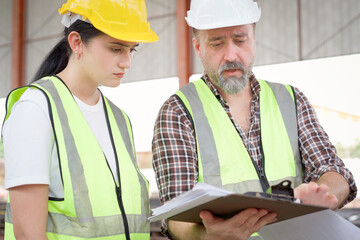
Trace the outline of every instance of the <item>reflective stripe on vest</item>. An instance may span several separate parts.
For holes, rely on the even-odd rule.
[[[71,94],[63,82],[55,77],[51,77],[37,81],[29,87],[37,87],[46,94],[49,104],[49,112],[54,132],[54,136],[58,149],[61,173],[64,187],[64,201],[49,201],[48,209],[49,211],[47,229],[47,234],[58,239],[67,239],[71,236],[75,239],[125,239],[125,233],[123,217],[119,208],[116,191],[117,186],[102,150]],[[110,136],[114,143],[114,153],[118,160],[121,181],[122,199],[128,223],[131,239],[150,239],[150,225],[147,219],[150,213],[148,194],[148,183],[137,167],[130,123],[126,115],[112,103],[105,98],[103,98],[105,112]],[[7,119],[10,114],[12,105],[19,99],[21,95],[28,87],[13,91],[9,96]],[[10,210],[8,205],[6,216],[7,225],[12,222]]]
[[[203,182],[235,192],[242,193],[249,191],[263,191],[259,181],[259,177],[255,169],[252,161],[237,131],[224,109],[203,80],[200,79],[187,85],[176,92],[193,118],[197,144],[197,148],[199,172],[198,181]],[[292,187],[301,184],[302,178],[301,162],[297,146],[297,140],[296,109],[292,95],[288,92],[289,88],[282,85],[276,84],[271,85],[274,89],[273,91],[265,81],[259,80],[261,87],[260,96],[261,136],[265,160],[265,172],[270,185],[274,185],[285,179],[292,181]],[[283,121],[282,114],[286,111],[293,112],[292,117],[286,117]],[[272,91],[276,92],[275,97]],[[277,104],[278,100],[282,104]],[[292,138],[291,142],[288,137]]]

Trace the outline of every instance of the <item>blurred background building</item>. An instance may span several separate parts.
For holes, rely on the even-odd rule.
[[[263,14],[256,28],[257,54],[254,71],[257,77],[277,82],[288,83],[300,88],[314,105],[321,123],[338,149],[339,155],[360,181],[360,95],[358,91],[360,84],[360,0],[258,0]],[[139,165],[150,181],[151,194],[152,198],[157,198],[157,190],[151,165],[151,147],[152,127],[161,104],[181,86],[192,80],[199,78],[203,70],[200,62],[194,53],[191,42],[191,32],[184,19],[191,0],[147,0],[148,18],[152,28],[158,35],[160,39],[157,43],[141,44],[134,56],[131,69],[127,72],[120,87],[114,89],[102,88],[103,92],[113,101],[127,112],[132,120]],[[61,37],[63,28],[60,22],[61,18],[57,10],[65,0],[0,0],[0,116],[3,120],[5,98],[10,90],[29,83],[38,67],[45,56]],[[0,159],[0,185],[3,185],[3,161]],[[3,158],[2,146],[0,142],[0,158]],[[350,207],[357,206],[355,201]]]

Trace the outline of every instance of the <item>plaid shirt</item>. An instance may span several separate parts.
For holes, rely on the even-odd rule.
[[[184,107],[176,97],[171,96],[164,104],[161,108],[154,127],[154,136],[152,144],[153,158],[153,167],[155,171],[158,188],[161,202],[163,203],[193,188],[197,182],[198,176],[198,167],[196,143],[194,135],[194,129]],[[328,136],[320,125],[315,112],[309,101],[299,89],[294,88],[296,102],[297,104],[297,113],[299,144],[304,172],[304,182],[317,181],[324,172],[332,171],[337,172],[343,176],[348,182],[350,186],[350,194],[347,201],[353,200],[356,196],[357,189],[352,174],[344,165],[342,161],[336,154],[335,148],[331,143]],[[261,155],[260,128],[260,118],[259,99],[260,85],[253,74],[250,79],[250,85],[252,94],[251,109],[251,122],[250,129],[247,135],[235,121],[230,112],[229,106],[209,79],[205,74],[203,78],[208,86],[219,101],[229,116],[238,132],[251,158],[257,163],[260,169]],[[166,231],[166,223],[162,225],[164,234]]]

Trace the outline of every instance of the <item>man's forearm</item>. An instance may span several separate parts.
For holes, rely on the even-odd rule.
[[[333,194],[337,197],[338,201],[335,205],[331,206],[332,209],[336,209],[343,206],[344,203],[348,197],[350,192],[350,188],[348,183],[344,177],[338,173],[336,172],[327,172],[321,176],[317,183],[320,185],[320,184],[324,184],[328,186],[329,188],[329,193]]]
[[[203,234],[204,236],[205,229],[203,225],[191,223],[175,221],[168,221],[168,230],[170,235],[173,240],[197,240],[202,239]]]

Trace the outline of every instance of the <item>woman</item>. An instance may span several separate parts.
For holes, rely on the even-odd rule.
[[[150,229],[147,220],[149,213],[148,184],[136,165],[135,153],[130,122],[126,114],[119,109],[101,94],[98,85],[116,87],[130,65],[132,55],[139,42],[152,42],[158,39],[147,23],[145,0],[69,0],[58,10],[63,16],[62,22],[65,26],[64,37],[51,51],[39,69],[32,84],[12,91],[7,98],[7,112],[2,132],[4,146],[6,173],[6,187],[9,191],[9,201],[6,214],[5,239],[150,239]]]

